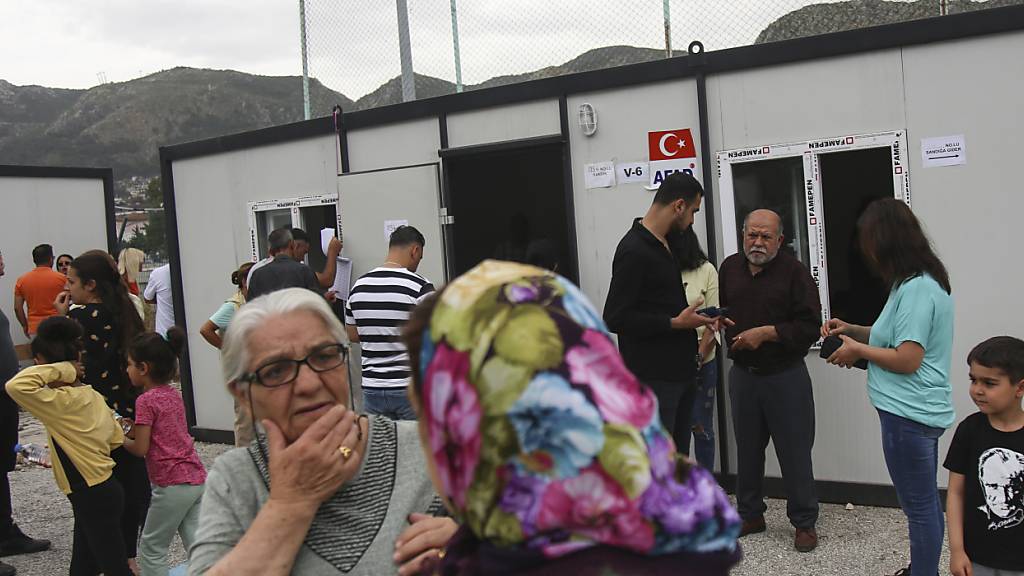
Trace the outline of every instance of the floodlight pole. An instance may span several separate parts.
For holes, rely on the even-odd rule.
[[[670,0],[663,0],[664,28],[666,58],[670,58],[674,55],[672,53],[671,34]]]
[[[462,74],[459,41],[458,25],[456,0],[451,0],[450,4],[451,6],[452,29],[453,37],[454,58],[456,77],[456,92],[463,92]]]
[[[398,21],[399,43],[401,63],[401,78],[403,101],[411,101],[416,99],[415,82],[412,63],[411,46],[408,16],[407,0],[396,0],[398,16]]]
[[[299,0],[300,20],[300,33],[302,68],[303,98],[304,110],[304,119],[308,121],[311,117],[308,66],[305,4],[305,0]]]

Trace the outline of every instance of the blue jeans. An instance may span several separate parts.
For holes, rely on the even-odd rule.
[[[385,416],[393,420],[416,420],[416,414],[408,398],[405,387],[390,389],[363,389],[365,411],[366,413]]]
[[[701,466],[708,470],[713,470],[715,461],[715,439],[714,426],[715,398],[718,374],[717,359],[704,363],[698,373],[696,396],[692,411],[691,424],[693,429],[694,447],[694,452],[696,459]]]
[[[881,428],[883,454],[901,507],[908,519],[909,535],[911,547],[911,576],[933,576],[937,573],[941,555],[944,531],[944,517],[937,484],[938,452],[938,441],[944,430],[940,428],[931,427],[878,409]]]

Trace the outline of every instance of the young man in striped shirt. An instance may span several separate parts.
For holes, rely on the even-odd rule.
[[[401,328],[408,320],[412,309],[435,289],[427,279],[415,273],[422,258],[425,242],[423,235],[412,226],[401,226],[391,234],[387,262],[358,279],[352,289],[346,307],[346,328],[351,341],[361,343],[362,361],[362,384],[365,408],[368,413],[382,415],[395,420],[414,420],[416,416],[406,396],[406,389],[410,378],[409,357],[400,339]]]

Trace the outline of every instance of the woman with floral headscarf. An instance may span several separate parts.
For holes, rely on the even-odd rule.
[[[709,472],[681,460],[659,420],[656,397],[626,369],[602,320],[574,285],[553,273],[525,265],[485,261],[416,309],[404,333],[413,371],[412,399],[419,412],[419,427],[433,481],[463,526],[425,573],[448,575],[497,574],[557,574],[626,576],[632,574],[725,575],[741,556],[736,542],[741,520]]]

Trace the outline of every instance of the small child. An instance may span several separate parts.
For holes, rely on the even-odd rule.
[[[206,473],[197,453],[187,427],[184,404],[181,395],[169,385],[177,370],[177,359],[185,343],[185,333],[179,327],[172,327],[164,338],[153,332],[139,334],[130,344],[127,351],[127,372],[133,386],[143,391],[136,401],[135,417],[125,448],[133,454],[145,458],[150,480],[154,486],[139,549],[141,576],[168,575],[167,552],[175,534],[179,533],[186,551],[192,544],[198,522],[200,505]]]
[[[60,315],[43,320],[31,345],[36,365],[23,370],[5,384],[10,397],[44,424],[52,451],[52,470],[59,488],[70,500],[74,516],[73,544],[70,575],[103,573],[109,576],[131,576],[123,538],[110,536],[121,534],[120,524],[125,495],[120,484],[111,474],[115,464],[110,452],[123,444],[124,436],[103,396],[80,380],[82,373],[81,360],[83,328],[74,320]]]
[[[1021,405],[1024,394],[1024,341],[1007,335],[989,339],[976,346],[968,356],[971,397],[980,411],[968,417],[958,426],[944,464],[950,472],[947,503],[951,573],[955,576],[1024,576],[1024,410]]]

